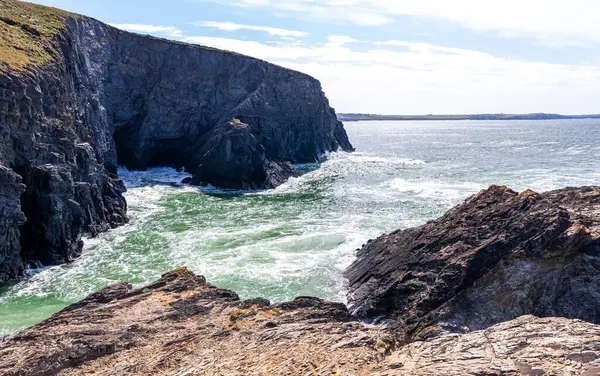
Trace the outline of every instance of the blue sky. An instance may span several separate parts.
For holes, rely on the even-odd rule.
[[[362,112],[392,114],[467,113],[499,112],[510,113],[546,112],[572,113],[600,113],[600,3],[595,0],[362,0],[144,0],[37,0],[36,2],[88,15],[126,30],[236,51],[308,73],[320,79],[333,106],[340,112]]]

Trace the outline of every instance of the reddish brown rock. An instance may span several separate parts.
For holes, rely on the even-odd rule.
[[[126,283],[117,284],[94,294],[30,329],[24,331],[0,344],[0,372],[3,376],[60,374],[65,375],[97,374],[118,375],[292,375],[318,374],[368,375],[368,367],[384,358],[377,346],[386,334],[380,329],[367,327],[351,318],[344,304],[330,303],[314,298],[299,298],[292,302],[272,305],[264,299],[243,301],[232,291],[215,288],[185,268],[164,274],[162,279],[142,289],[134,290]]]

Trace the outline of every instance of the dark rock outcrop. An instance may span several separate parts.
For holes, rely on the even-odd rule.
[[[565,317],[600,324],[600,277],[600,188],[594,187],[566,189],[542,194],[527,191],[519,194],[505,187],[493,186],[471,198],[439,219],[420,227],[396,232],[371,241],[358,252],[358,260],[345,272],[350,282],[349,302],[354,312],[362,318],[392,318],[395,333],[402,342],[437,335],[441,330],[461,332],[484,329],[495,324],[530,314],[542,317]]]
[[[274,188],[289,178],[293,173],[293,166],[288,162],[277,163],[267,160],[264,148],[252,133],[251,127],[247,124],[242,123],[237,119],[229,122],[223,126],[215,128],[208,138],[196,161],[197,167],[191,183],[197,185],[205,185],[212,184],[222,187],[234,189],[249,189]]]
[[[126,204],[123,198],[124,186],[116,177],[118,164],[133,169],[143,169],[154,166],[185,167],[199,183],[236,188],[271,188],[282,183],[291,175],[293,162],[314,162],[321,154],[339,149],[352,150],[342,124],[330,107],[318,81],[306,75],[238,54],[127,33],[92,19],[54,9],[12,0],[0,0],[0,163],[11,171],[2,172],[0,179],[12,180],[16,172],[27,187],[17,203],[11,183],[0,191],[0,227],[8,240],[0,246],[0,281],[16,276],[28,265],[49,265],[68,261],[80,254],[82,234],[93,235],[126,222]],[[227,128],[226,123],[237,118],[247,125]]]
[[[20,247],[20,236],[19,227],[25,223],[26,219],[20,208],[20,199],[21,195],[25,189],[21,177],[4,166],[0,164],[0,220],[0,260],[0,281],[17,277],[25,269],[19,253]]]

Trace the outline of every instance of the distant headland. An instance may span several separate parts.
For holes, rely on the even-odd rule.
[[[494,114],[449,115],[385,115],[371,114],[349,113],[339,113],[337,118],[341,121],[413,121],[436,120],[545,120],[568,119],[600,119],[600,114],[578,115],[565,115],[546,113],[516,114],[506,114],[502,113]]]

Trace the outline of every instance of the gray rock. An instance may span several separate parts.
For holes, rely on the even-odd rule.
[[[222,187],[234,189],[249,189],[272,188],[287,180],[293,174],[293,165],[286,169],[278,164],[267,160],[265,156],[265,148],[260,144],[252,133],[250,126],[234,119],[223,126],[214,129],[199,154],[196,171],[191,183],[197,185],[206,185],[211,184]]]
[[[345,272],[350,284],[349,303],[353,311],[362,318],[389,318],[399,340],[408,342],[433,336],[445,331],[463,332],[481,329],[528,314],[544,317],[565,317],[600,324],[600,280],[597,275],[600,268],[600,187],[571,188],[542,194],[527,191],[519,194],[505,187],[493,186],[469,199],[440,218],[423,226],[396,232],[371,241],[358,252],[358,260]]]
[[[19,227],[24,224],[26,219],[20,207],[20,197],[25,188],[21,182],[22,178],[0,163],[0,268],[0,281],[17,277],[24,270],[24,266],[21,260],[20,254]]]

